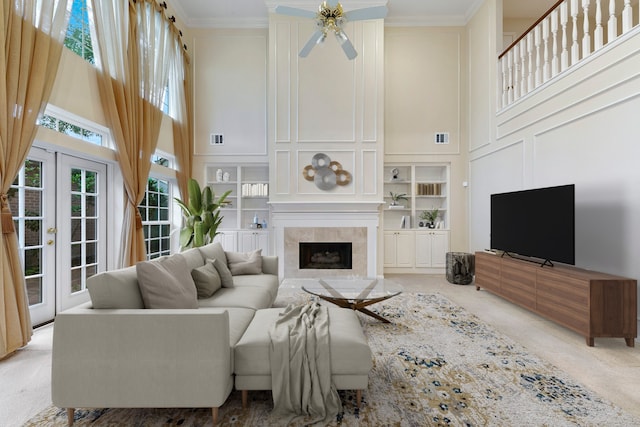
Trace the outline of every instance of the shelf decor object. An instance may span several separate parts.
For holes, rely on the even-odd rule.
[[[333,189],[336,185],[345,186],[351,183],[352,177],[351,173],[343,169],[341,164],[336,161],[331,161],[330,157],[323,153],[316,153],[313,157],[310,165],[304,166],[302,173],[305,180],[314,182],[317,188],[321,190],[326,191]]]

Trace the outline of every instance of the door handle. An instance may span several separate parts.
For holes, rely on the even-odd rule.
[[[51,240],[51,239],[47,241],[47,245],[53,245],[54,241],[55,240]]]
[[[57,228],[53,227],[49,227],[47,230],[47,233],[50,234],[56,234],[57,232]]]

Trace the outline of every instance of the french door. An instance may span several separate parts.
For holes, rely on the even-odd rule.
[[[37,325],[52,320],[57,312],[89,300],[86,284],[87,278],[106,268],[106,182],[107,178],[106,165],[32,147],[24,166],[15,180],[9,193],[9,199],[14,219],[24,271],[32,324]]]

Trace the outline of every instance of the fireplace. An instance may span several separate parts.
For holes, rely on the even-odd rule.
[[[352,242],[299,242],[299,269],[352,269]]]

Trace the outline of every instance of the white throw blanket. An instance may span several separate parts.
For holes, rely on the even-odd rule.
[[[289,423],[299,416],[307,416],[311,419],[304,420],[310,424],[320,422],[325,423],[333,421],[342,408],[341,402],[336,389],[332,382],[331,375],[329,337],[329,321],[327,308],[314,302],[297,306],[289,305],[284,311],[269,331],[271,341],[270,357],[274,413],[290,416]]]

